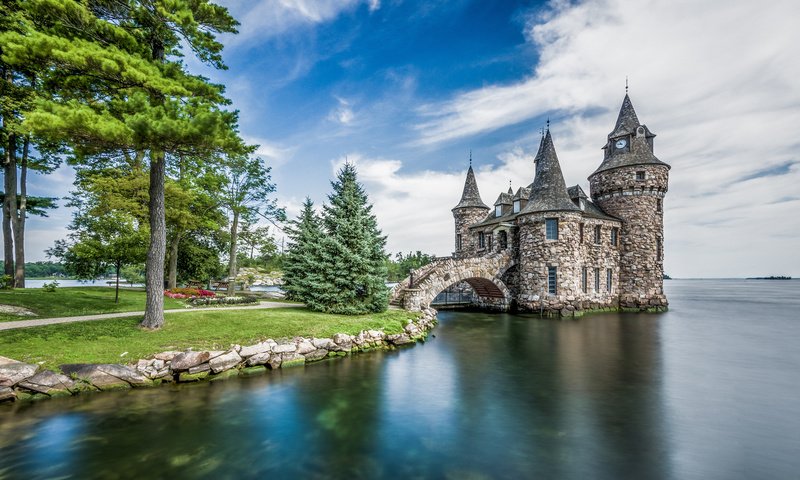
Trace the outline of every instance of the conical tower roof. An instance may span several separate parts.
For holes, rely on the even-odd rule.
[[[570,199],[553,143],[549,128],[541,142],[539,151],[536,156],[536,172],[534,181],[531,187],[529,201],[521,213],[529,213],[551,211],[581,211]]]
[[[622,103],[618,117],[613,131],[608,136],[609,138],[632,133],[637,127],[641,125],[639,121],[632,103],[628,94],[626,93]]]
[[[667,164],[659,160],[653,153],[652,139],[656,136],[644,125],[640,123],[628,94],[626,92],[614,129],[608,136],[608,142],[604,148],[606,152],[604,160],[590,177],[602,171],[622,167],[638,165],[663,165],[669,168]],[[614,143],[618,137],[623,137],[629,141],[629,146],[620,150],[614,149]]]
[[[470,166],[468,170],[466,179],[461,199],[458,205],[453,208],[455,209],[473,207],[488,209],[490,208],[482,202],[472,166]]]

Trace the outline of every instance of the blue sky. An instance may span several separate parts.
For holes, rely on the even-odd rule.
[[[240,111],[242,134],[273,167],[280,202],[294,215],[307,194],[319,205],[330,189],[329,181],[346,158],[356,163],[392,252],[418,250],[447,256],[453,245],[452,208],[459,198],[471,149],[483,201],[490,204],[511,180],[515,188],[531,182],[539,131],[548,116],[567,184],[588,187],[587,176],[600,164],[605,137],[612,128],[624,93],[625,76],[630,78],[631,96],[640,118],[656,135],[656,156],[673,166],[665,209],[666,272],[679,277],[719,277],[782,274],[800,276],[800,186],[797,133],[800,116],[800,67],[793,45],[800,44],[800,32],[792,23],[800,16],[800,4],[790,0],[777,0],[764,10],[754,2],[722,0],[687,1],[605,0],[534,2],[360,0],[223,0],[242,24],[239,35],[223,37],[228,71],[212,71],[188,59],[189,68],[225,85],[234,107]],[[41,251],[64,234],[70,212],[63,207],[49,219],[30,221],[28,249],[31,260],[42,259]],[[73,174],[66,168],[33,181],[32,193],[67,194]]]

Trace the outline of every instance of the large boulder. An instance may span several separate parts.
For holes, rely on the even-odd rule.
[[[311,362],[320,360],[326,357],[328,353],[328,350],[322,349],[318,349],[314,351],[305,354],[305,359],[307,362]]]
[[[210,352],[206,351],[197,352],[191,351],[183,352],[176,355],[172,358],[171,367],[173,371],[180,371],[187,370],[200,364],[208,362],[211,357]]]
[[[218,373],[233,368],[243,361],[242,359],[236,351],[231,351],[229,352],[214,358],[209,361],[210,366],[213,373]]]
[[[282,353],[281,356],[281,368],[291,367],[304,365],[305,361],[305,356],[295,353]]]
[[[43,370],[27,380],[20,382],[18,386],[35,392],[46,394],[52,396],[67,395],[71,394],[75,382],[67,376],[47,370]]]
[[[12,387],[18,383],[34,375],[38,369],[38,365],[28,364],[20,362],[8,363],[0,365],[0,387]]]
[[[14,390],[9,387],[0,387],[0,402],[8,401],[12,401],[16,399],[16,395],[14,391]]]
[[[249,357],[247,360],[246,365],[249,367],[267,364],[271,356],[270,352],[262,352],[264,353],[259,353]]]
[[[285,344],[279,344],[272,348],[272,352],[280,354],[288,353],[292,353],[297,350],[297,346],[293,343],[289,343]]]
[[[101,390],[109,390],[121,388],[127,388],[131,386],[148,386],[153,383],[144,376],[132,368],[120,365],[112,364],[66,364],[60,366],[61,372],[78,378],[93,385]]]
[[[303,355],[310,353],[317,349],[310,340],[302,340],[297,343],[296,353]]]
[[[406,344],[414,342],[413,341],[408,334],[402,333],[404,334],[392,334],[387,336],[387,341],[395,345],[401,345]]]
[[[270,352],[272,347],[277,344],[273,341],[265,341],[254,345],[242,347],[239,352],[239,356],[243,358],[247,358],[255,355]]]

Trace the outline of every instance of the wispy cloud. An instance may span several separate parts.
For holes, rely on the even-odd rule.
[[[238,35],[225,35],[224,40],[227,47],[235,47],[244,44],[251,44],[257,40],[278,36],[294,28],[313,25],[332,20],[342,13],[363,4],[365,0],[271,0],[246,2],[230,0],[221,0],[220,3],[226,6],[241,23]],[[368,8],[372,11],[377,10],[380,6],[380,0],[366,0]]]

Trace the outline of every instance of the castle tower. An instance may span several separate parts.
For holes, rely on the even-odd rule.
[[[486,218],[490,208],[482,202],[473,170],[470,158],[470,163],[461,199],[459,203],[452,210],[455,222],[455,250],[454,255],[457,257],[465,257],[473,255],[478,251],[478,239],[477,235],[471,234],[469,230],[469,226]]]
[[[607,213],[621,219],[623,223],[620,234],[619,298],[621,308],[662,308],[668,306],[663,291],[663,200],[668,188],[668,175],[670,166],[656,158],[653,152],[653,140],[655,136],[646,126],[640,123],[629,97],[626,92],[614,130],[608,136],[604,151],[604,158],[598,169],[589,176],[591,199]]]
[[[520,279],[518,304],[522,309],[554,311],[563,309],[574,299],[578,288],[579,267],[577,257],[581,210],[570,199],[551,135],[548,127],[535,159],[535,176],[527,203],[519,214],[519,265]]]

